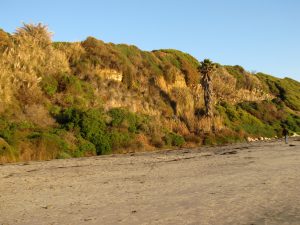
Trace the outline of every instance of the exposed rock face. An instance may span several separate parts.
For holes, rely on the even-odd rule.
[[[215,98],[220,101],[226,101],[234,104],[245,101],[257,101],[270,100],[274,98],[274,96],[273,96],[269,93],[264,92],[259,81],[258,81],[256,77],[251,77],[251,81],[248,81],[255,83],[255,88],[237,88],[237,79],[235,78],[231,75],[223,68],[219,68],[218,70],[213,76],[212,81]]]
[[[265,93],[260,90],[255,89],[253,90],[241,89],[237,91],[236,96],[232,99],[234,103],[236,103],[244,101],[257,101],[270,100],[274,98],[275,97],[267,93]]]
[[[112,80],[116,81],[121,82],[123,78],[123,74],[122,73],[112,69],[103,69],[99,71],[99,75],[105,79],[110,80]]]
[[[171,92],[173,88],[187,88],[187,86],[186,82],[182,73],[176,73],[175,76],[174,82],[170,83],[169,83],[165,80],[163,76],[157,76],[155,80],[156,85],[164,91],[168,93],[170,93]]]
[[[106,111],[113,108],[127,108],[131,110],[129,111],[142,113],[153,116],[161,115],[161,111],[150,101],[145,101],[148,95],[146,91],[142,93],[133,91],[128,89],[122,85],[122,83],[118,80],[108,79],[107,77],[97,88],[96,95],[103,100],[103,106]],[[116,78],[111,76],[110,78]],[[147,98],[152,100],[149,97]]]

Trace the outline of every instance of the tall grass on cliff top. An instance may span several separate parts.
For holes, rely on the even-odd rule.
[[[51,44],[51,34],[46,27],[41,24],[36,25],[30,24],[24,24],[24,26],[20,28],[10,37],[8,46],[2,49],[2,53],[0,56],[0,102],[2,106],[16,103],[15,100],[19,100],[25,104],[37,101],[38,103],[41,92],[38,84],[44,76],[55,76],[60,73],[69,71],[68,61],[63,53],[53,48]]]

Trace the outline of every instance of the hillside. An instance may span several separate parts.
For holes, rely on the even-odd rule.
[[[51,41],[51,35],[43,25],[25,25],[12,35],[0,29],[0,162],[9,162],[31,160],[43,160],[137,151],[147,151],[159,148],[186,147],[229,143],[243,141],[248,137],[270,137],[281,136],[283,125],[293,132],[300,132],[300,83],[288,78],[280,79],[261,73],[252,74],[246,71],[240,66],[229,66],[217,64],[216,72],[212,76],[213,85],[215,118],[211,120],[203,116],[204,109],[203,92],[200,82],[199,62],[189,54],[169,49],[147,52],[130,45],[106,43],[91,37],[81,42],[72,43]]]

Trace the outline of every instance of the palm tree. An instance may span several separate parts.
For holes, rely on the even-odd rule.
[[[212,74],[215,70],[215,65],[212,61],[208,59],[204,59],[201,63],[200,61],[199,71],[202,75],[201,82],[201,84],[204,90],[204,95],[205,109],[205,116],[209,117],[213,117],[213,99],[212,80],[211,76]]]

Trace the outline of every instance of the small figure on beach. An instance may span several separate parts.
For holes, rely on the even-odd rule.
[[[288,144],[288,137],[289,133],[286,127],[284,127],[282,133],[283,137],[284,135],[285,140],[285,144]]]

